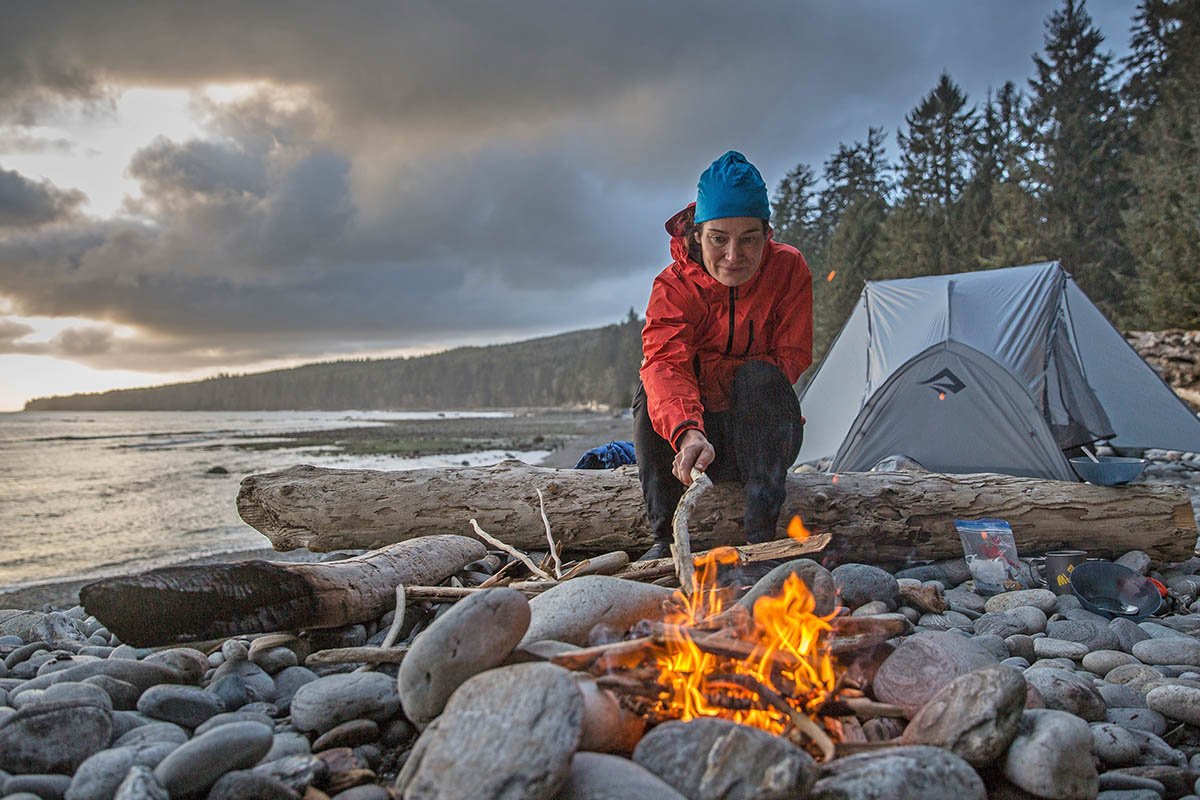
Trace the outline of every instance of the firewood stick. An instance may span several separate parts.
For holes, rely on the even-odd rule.
[[[897,635],[905,633],[911,628],[911,623],[905,618],[897,613],[886,615],[864,616],[857,617],[851,616],[840,616],[835,618],[830,622],[833,633],[837,636],[847,637],[871,634],[876,635]]]
[[[782,539],[764,543],[741,545],[732,548],[737,551],[742,562],[750,563],[764,560],[784,558],[793,558],[823,550],[833,540],[830,533],[812,535],[808,540]],[[640,581],[648,581],[674,573],[675,561],[672,557],[631,563],[613,576]],[[712,549],[693,554],[693,563],[710,555]]]
[[[712,487],[712,481],[706,474],[694,468],[691,471],[692,481],[678,503],[672,519],[673,539],[671,551],[675,564],[675,573],[678,578],[681,591],[685,594],[691,594],[695,587],[695,569],[691,551],[688,521],[698,499],[707,489]]]
[[[785,715],[791,724],[792,728],[808,737],[819,749],[825,762],[832,760],[835,756],[834,743],[815,721],[802,712],[797,710],[781,696],[769,687],[751,676],[738,674],[723,674],[710,677],[709,683],[719,680],[740,686],[756,693],[765,702],[769,704]]]
[[[354,647],[323,650],[309,654],[305,660],[305,665],[340,664],[371,663],[383,663],[396,664],[401,663],[409,648],[405,646],[384,648],[378,647]]]
[[[472,518],[470,524],[477,535],[487,543],[513,556],[519,560],[535,575],[545,580],[553,580],[552,576],[542,570],[533,563],[526,554],[510,546],[490,535],[480,527],[476,519]]]
[[[551,532],[551,528],[546,514],[544,497],[541,489],[534,487],[539,499],[539,509],[541,518],[545,528],[546,537],[549,544],[550,554],[553,560],[554,570],[554,579],[562,579],[562,563],[557,546]]]
[[[646,657],[662,650],[662,642],[660,638],[651,636],[610,643],[557,654],[550,659],[551,663],[572,670],[589,670],[600,661],[609,657],[618,658],[639,656]]]
[[[894,739],[879,741],[853,742],[839,742],[835,744],[835,750],[838,757],[843,757],[861,753],[870,752],[897,747],[903,745],[899,737],[898,737]]]
[[[497,586],[486,587],[481,585],[476,587],[422,586],[406,586],[407,599],[414,601],[454,602],[474,594]],[[558,585],[558,581],[520,581],[507,584],[507,588],[512,588],[528,596],[534,596]]]
[[[406,599],[404,585],[399,583],[396,588],[396,607],[393,620],[380,646],[384,649],[392,647],[402,627],[405,613]],[[369,671],[377,666],[378,662],[367,662],[359,667],[354,671],[361,672]]]

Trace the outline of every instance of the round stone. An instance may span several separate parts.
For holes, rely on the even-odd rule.
[[[143,692],[138,701],[137,710],[155,719],[174,723],[187,728],[194,728],[214,716],[225,711],[225,704],[218,696],[197,686],[175,685],[166,684],[152,687]]]
[[[1056,606],[1057,595],[1046,589],[1029,589],[1001,593],[988,598],[985,603],[985,611],[990,612],[1000,612],[1012,610],[1021,607],[1033,607],[1037,608],[1047,615],[1054,613]]]
[[[552,797],[566,780],[572,758],[580,742],[582,719],[582,698],[570,671],[545,663],[526,663],[489,670],[466,680],[451,697],[442,714],[424,730],[413,747],[395,784],[403,796],[417,798]],[[471,769],[462,769],[464,755],[470,753]]]
[[[1147,708],[1143,696],[1128,686],[1110,683],[1104,680],[1096,681],[1096,687],[1109,709],[1122,707],[1127,708]]]
[[[274,679],[276,687],[276,694],[274,702],[280,711],[285,714],[289,712],[291,703],[296,691],[302,686],[313,681],[317,680],[318,676],[310,669],[300,666],[287,667],[275,674]]]
[[[137,726],[127,731],[113,742],[113,746],[137,746],[164,742],[176,744],[181,744],[189,739],[188,732],[178,725],[166,722],[150,722],[152,723]]]
[[[134,710],[141,693],[140,689],[132,684],[106,675],[97,675],[86,679],[82,682],[97,686],[106,692],[109,696],[114,710]]]
[[[1024,621],[1010,612],[987,612],[974,621],[974,629],[976,633],[992,634],[1007,638],[1017,634],[1029,634]]]
[[[818,778],[809,797],[813,800],[841,800],[845,798],[887,798],[918,797],[924,800],[984,800],[987,796],[983,782],[970,764],[947,750],[925,746],[906,746],[841,758],[822,765]]]
[[[956,678],[944,687],[925,704],[905,729],[901,740],[903,745],[931,745],[947,749],[977,767],[989,764],[1003,753],[1015,735],[1026,700],[1026,684],[1018,671],[999,665],[981,668]]]
[[[169,794],[156,777],[152,769],[144,766],[136,765],[131,768],[118,788],[112,800],[170,800]]]
[[[53,773],[72,774],[85,759],[108,745],[113,728],[112,711],[93,705],[81,705],[71,701],[49,701],[43,700],[20,709],[0,723],[0,769],[13,773]]]
[[[889,609],[893,609],[898,605],[899,595],[899,585],[893,575],[878,567],[866,564],[851,563],[838,566],[831,573],[838,596],[842,604],[853,610],[870,601],[879,600],[888,604]]]
[[[84,761],[75,772],[65,795],[65,800],[93,800],[112,797],[131,768],[136,765],[153,768],[178,746],[174,743],[158,742],[158,743],[116,747],[99,751]]]
[[[144,658],[142,662],[158,664],[174,670],[178,675],[178,682],[189,684],[198,684],[209,667],[207,656],[202,652],[193,648],[183,647],[178,647],[152,653]]]
[[[379,725],[371,720],[358,719],[342,723],[327,731],[315,740],[312,744],[312,751],[317,752],[327,749],[338,747],[351,747],[377,741],[380,735]]]
[[[219,713],[209,718],[195,728],[194,735],[200,735],[218,726],[235,722],[254,721],[272,728],[275,724],[270,716],[260,712],[248,711],[244,707],[236,711]]]
[[[634,750],[633,760],[664,780],[687,798],[722,798],[726,800],[783,800],[806,796],[816,777],[818,767],[812,757],[786,740],[755,728],[716,718],[700,718],[685,722],[669,722],[658,726],[643,737]]]
[[[881,664],[872,681],[876,698],[883,702],[900,705],[914,715],[932,697],[955,678],[979,668],[997,663],[995,657],[968,637],[951,632],[925,632],[908,637]]]
[[[1158,712],[1144,707],[1113,707],[1106,710],[1105,721],[1121,726],[1132,731],[1140,730],[1160,736],[1166,733],[1168,729],[1168,722],[1165,716]]]
[[[1149,708],[1162,714],[1170,719],[1200,727],[1200,689],[1181,685],[1164,685],[1150,690],[1145,697]]]
[[[1034,640],[1034,653],[1039,658],[1066,658],[1075,661],[1081,661],[1089,652],[1086,646],[1082,644],[1048,637],[1043,637]]]
[[[1024,712],[1017,734],[1007,750],[1003,762],[1003,773],[1008,780],[1031,794],[1051,800],[1072,800],[1095,797],[1098,791],[1098,777],[1092,758],[1093,737],[1089,726],[1075,715],[1061,711],[1046,709],[1031,709]]]
[[[756,582],[754,586],[737,601],[737,605],[750,609],[760,597],[780,595],[785,582],[792,574],[798,576],[814,597],[815,605],[813,613],[824,617],[832,612],[837,604],[837,591],[831,574],[824,566],[810,559],[803,558],[791,560],[777,566]]]
[[[440,713],[450,695],[468,678],[503,663],[524,635],[530,623],[530,604],[521,593],[509,588],[495,588],[473,594],[457,603],[417,637],[401,664],[398,675],[398,692],[407,718],[420,728],[427,724]]]
[[[1097,722],[1090,725],[1093,741],[1093,752],[1109,766],[1122,766],[1135,763],[1141,752],[1141,741],[1121,725],[1105,722]]]
[[[1098,622],[1086,619],[1067,619],[1047,623],[1045,630],[1047,636],[1062,640],[1080,643],[1086,646],[1088,650],[1113,649],[1119,649],[1119,641],[1106,622]]]
[[[209,791],[205,800],[245,800],[250,797],[256,800],[296,800],[300,796],[286,784],[271,776],[249,771],[240,770],[227,773],[219,778]]]
[[[1136,663],[1137,659],[1127,653],[1117,650],[1098,650],[1088,652],[1081,660],[1083,668],[1102,678],[1115,668],[1124,664]]]
[[[1139,625],[1126,618],[1120,617],[1112,620],[1109,624],[1110,629],[1118,639],[1118,649],[1129,654],[1134,644],[1152,638]]]
[[[1102,698],[1090,679],[1071,671],[1034,666],[1024,672],[1024,679],[1037,690],[1043,699],[1047,709],[1064,711],[1075,715],[1086,721],[1105,721],[1106,706]]]
[[[1144,663],[1154,665],[1175,665],[1200,666],[1200,640],[1180,636],[1176,637],[1146,640],[1133,644],[1132,655]]]
[[[1147,684],[1162,680],[1164,676],[1161,672],[1150,666],[1138,662],[1118,666],[1114,668],[1104,676],[1104,680],[1110,683],[1125,685],[1140,693],[1144,693],[1143,687]]]
[[[563,582],[529,600],[531,616],[528,629],[521,642],[523,646],[546,638],[586,647],[589,633],[596,624],[604,622],[616,628],[626,630],[642,619],[661,619],[663,605],[672,595],[672,591],[664,587],[607,576],[589,575]]]
[[[249,767],[258,762],[270,749],[273,738],[272,729],[255,722],[239,722],[217,727],[179,746],[154,768],[154,775],[172,797],[184,797],[200,793],[211,786],[226,772]]]
[[[371,672],[367,673],[347,673],[325,676],[302,686],[297,690],[290,707],[292,723],[298,730],[324,732],[343,722],[354,719],[370,719],[378,722],[385,721],[399,710],[400,702],[396,679],[382,673]]]
[[[591,752],[579,752],[573,757],[566,782],[556,796],[557,800],[629,800],[633,798],[654,798],[658,800],[688,800],[669,784],[645,768],[633,761],[613,755]]]
[[[1008,611],[1009,615],[1023,625],[1027,634],[1038,634],[1046,632],[1047,616],[1042,610],[1033,606],[1019,606]]]

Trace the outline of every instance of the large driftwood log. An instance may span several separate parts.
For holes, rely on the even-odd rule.
[[[302,547],[317,551],[376,547],[411,538],[449,532],[470,534],[469,519],[509,544],[524,549],[544,549],[545,536],[536,489],[542,489],[554,536],[569,554],[642,549],[651,541],[635,470],[563,470],[532,467],[513,460],[490,467],[402,471],[338,470],[302,466],[246,477],[236,502],[242,519],[266,535],[279,551]],[[1063,548],[1081,548],[1094,556],[1115,557],[1130,549],[1146,550],[1157,562],[1189,559],[1196,543],[1197,527],[1186,490],[1166,485],[1097,486],[991,474],[947,475],[923,472],[789,474],[779,537],[794,514],[813,530],[834,535],[827,553],[843,560],[893,564],[913,559],[943,559],[963,555],[953,520],[996,517],[1010,521],[1020,553],[1030,555]],[[741,523],[744,504],[738,484],[718,484],[700,500],[689,522],[691,537],[699,548],[744,542]]]
[[[486,555],[486,549],[476,540],[452,534],[399,543],[356,557],[328,563],[297,563],[254,560],[216,565],[169,567],[134,575],[104,579],[81,587],[81,604],[124,642],[137,647],[299,628],[334,627],[373,620],[395,606],[397,584],[438,584],[467,564]]]

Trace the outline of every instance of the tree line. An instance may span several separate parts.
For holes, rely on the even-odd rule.
[[[536,406],[557,407],[581,406],[623,408],[631,404],[641,357],[641,320],[633,310],[618,324],[504,345],[458,348],[440,353],[408,358],[343,360],[243,375],[225,375],[198,381],[152,387],[34,399],[25,404],[26,411],[69,410],[177,410],[454,409]]]
[[[1200,328],[1200,0],[1142,0],[1130,24],[1130,55],[1116,62],[1103,48],[1104,37],[1080,0],[1066,0],[1047,18],[1043,52],[1033,57],[1033,74],[1023,87],[1007,81],[974,105],[947,73],[909,112],[895,135],[897,161],[885,158],[885,129],[871,125],[864,139],[837,147],[818,175],[811,165],[801,162],[778,183],[772,202],[774,237],[799,247],[814,272],[815,355],[822,355],[853,308],[865,281],[952,273],[1058,259],[1118,328]]]

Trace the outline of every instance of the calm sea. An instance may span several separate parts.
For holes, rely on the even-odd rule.
[[[241,521],[234,506],[240,480],[248,474],[284,468],[299,463],[338,468],[405,469],[449,465],[494,463],[507,455],[496,451],[417,458],[332,456],[292,449],[255,451],[233,447],[236,435],[385,424],[387,420],[433,418],[435,412],[282,412],[34,412],[0,413],[0,590],[60,579],[97,577],[145,570],[196,556],[269,548],[270,541]],[[443,412],[444,417],[506,416],[501,412]],[[536,464],[546,451],[513,454]],[[224,467],[229,474],[207,474],[214,465]]]

